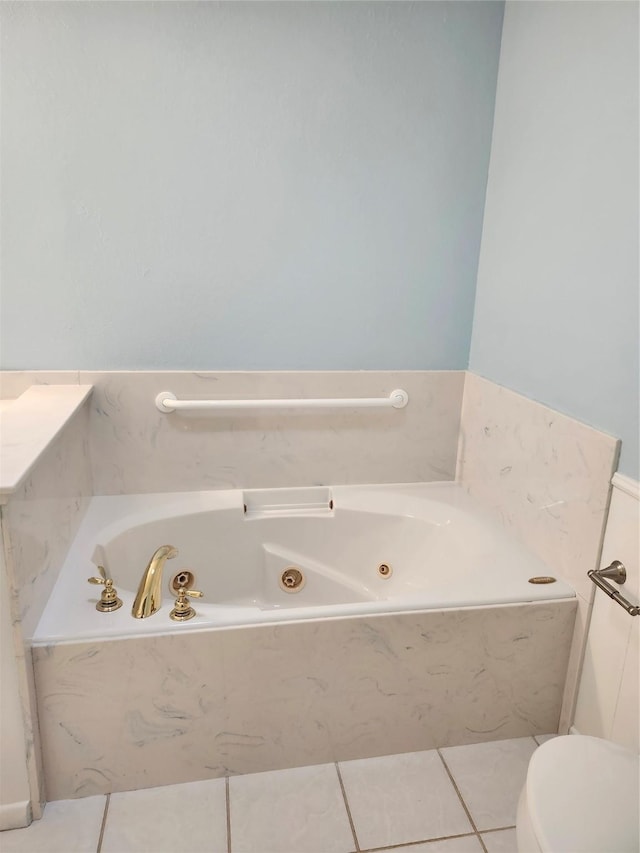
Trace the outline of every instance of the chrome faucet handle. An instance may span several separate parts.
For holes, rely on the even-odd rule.
[[[117,595],[117,591],[114,587],[112,578],[107,578],[104,567],[98,566],[101,577],[89,577],[87,582],[97,585],[104,585],[104,590],[102,591],[100,601],[96,603],[96,609],[101,612],[111,612],[118,609],[122,606],[123,602]]]
[[[175,621],[186,621],[191,619],[197,614],[189,602],[187,596],[194,598],[200,598],[204,594],[200,591],[187,589],[186,587],[179,587],[178,594],[174,607],[169,614],[171,619]]]

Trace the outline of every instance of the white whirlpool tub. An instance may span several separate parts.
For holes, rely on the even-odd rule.
[[[554,573],[488,518],[455,483],[389,486],[351,486],[104,497],[93,498],[32,641],[47,793],[50,800],[248,772],[554,731],[557,725],[575,614],[575,592],[565,583],[531,584],[529,579]],[[164,544],[176,547],[178,556],[164,564],[162,609],[147,619],[133,619],[130,609],[143,572],[154,550]],[[172,587],[186,570],[204,597],[193,601],[197,616],[184,624],[171,621]],[[125,606],[109,614],[95,611],[101,589],[86,582],[102,564],[113,579]],[[286,587],[282,575],[294,568],[302,582],[294,591]]]

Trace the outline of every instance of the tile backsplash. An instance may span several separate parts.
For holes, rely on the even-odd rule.
[[[617,464],[619,443],[617,439],[494,383],[470,373],[466,376],[457,477],[473,496],[498,516],[538,556],[573,585],[580,595],[589,598],[591,583],[585,573],[597,565],[610,493],[610,482]]]
[[[34,382],[77,382],[94,386],[91,402],[91,453],[95,494],[143,493],[221,488],[251,488],[335,484],[454,480],[464,379],[464,371],[206,372],[79,372],[62,373],[10,372],[2,377],[6,396],[16,395]],[[234,412],[163,414],[155,407],[155,396],[161,391],[172,391],[179,398],[210,399],[338,397],[384,397],[397,387],[409,393],[409,405],[403,409],[262,410]]]
[[[592,597],[592,586],[586,571],[597,567],[609,505],[612,475],[616,469],[620,444],[617,439],[472,373],[466,374],[461,424],[457,478],[472,496],[496,516],[535,554],[547,563],[551,571],[570,583],[578,594],[578,610],[572,655],[570,659],[561,725],[566,729],[570,723]]]

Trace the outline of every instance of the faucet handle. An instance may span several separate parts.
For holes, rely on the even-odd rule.
[[[97,565],[97,568],[100,574],[101,578],[94,577],[87,579],[92,583],[97,584],[101,584],[106,582],[108,576],[105,569],[102,565]]]
[[[87,582],[98,585],[104,585],[104,590],[102,591],[100,601],[96,603],[96,609],[101,612],[111,612],[117,610],[122,606],[123,602],[117,595],[117,590],[114,588],[112,579],[106,577],[106,573],[104,567],[98,565],[98,569],[102,577],[89,577]]]
[[[110,581],[112,586],[113,582],[109,577],[108,579],[105,568],[101,565],[98,565],[97,568],[100,574],[100,577],[95,577],[95,576],[88,578],[88,582],[93,584],[100,585],[104,584],[106,586],[108,581]]]
[[[190,604],[187,597],[200,598],[204,594],[200,591],[187,589],[186,587],[180,587],[178,591],[178,595],[174,607],[169,614],[171,619],[175,621],[185,621],[189,620],[195,616],[196,612]]]
[[[200,591],[188,589],[183,587],[179,589],[178,593],[179,595],[183,591],[186,596],[197,598],[203,597],[203,593]]]

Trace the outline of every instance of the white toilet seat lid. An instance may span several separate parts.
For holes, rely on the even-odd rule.
[[[530,762],[527,778],[526,793],[531,823],[542,851],[550,853],[638,853],[640,843],[639,820],[639,759],[637,755],[611,742],[590,736],[572,735],[552,739],[537,749]]]

